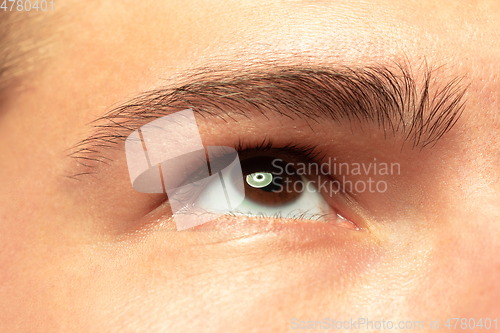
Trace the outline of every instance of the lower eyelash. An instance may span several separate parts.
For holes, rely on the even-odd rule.
[[[276,219],[299,220],[306,220],[311,221],[326,222],[328,221],[327,217],[338,214],[331,213],[319,214],[312,214],[307,215],[307,212],[296,214],[291,214],[283,215],[279,212],[272,215],[265,214],[261,213],[257,214],[246,214],[234,212],[229,212],[224,215],[235,217],[249,216],[253,218],[268,219]]]

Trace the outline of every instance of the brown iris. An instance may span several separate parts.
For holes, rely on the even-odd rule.
[[[286,204],[295,201],[300,195],[304,185],[302,181],[302,177],[298,175],[295,169],[288,166],[285,173],[285,167],[288,162],[269,156],[257,156],[244,159],[241,163],[245,187],[245,198],[259,204],[270,206],[277,206]]]

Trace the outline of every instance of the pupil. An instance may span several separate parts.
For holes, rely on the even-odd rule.
[[[302,177],[296,173],[296,170],[288,168],[286,173],[284,169],[287,163],[280,159],[270,156],[255,156],[241,160],[242,171],[245,182],[245,197],[251,202],[267,206],[278,206],[290,203],[298,199],[302,192],[299,185],[293,186],[298,182],[302,184]]]

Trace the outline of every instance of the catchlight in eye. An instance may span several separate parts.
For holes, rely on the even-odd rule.
[[[265,172],[257,172],[246,176],[246,182],[251,186],[255,188],[263,188],[267,186],[271,183],[273,179],[273,175],[271,173]]]

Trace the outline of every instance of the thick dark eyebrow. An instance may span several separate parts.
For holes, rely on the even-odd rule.
[[[91,168],[100,162],[106,163],[109,159],[104,154],[105,150],[116,148],[134,130],[154,119],[187,108],[203,116],[230,117],[239,114],[251,118],[251,112],[276,112],[286,117],[314,122],[329,120],[336,122],[356,122],[376,124],[381,130],[397,135],[405,142],[410,141],[413,147],[422,147],[432,146],[450,130],[463,112],[465,87],[461,76],[440,80],[434,75],[437,71],[426,66],[419,78],[414,77],[411,72],[402,65],[386,66],[382,65],[362,67],[334,66],[282,66],[267,63],[236,70],[225,67],[208,67],[196,69],[173,86],[147,92],[128,102],[113,109],[92,123],[95,128],[94,133],[74,146],[70,155],[81,164]]]

